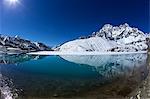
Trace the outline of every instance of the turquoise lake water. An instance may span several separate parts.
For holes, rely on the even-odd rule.
[[[133,97],[133,99],[138,95],[137,90],[149,76],[149,56],[146,54],[129,54],[125,55],[95,55],[97,56],[89,55],[81,55],[83,56],[78,55],[74,56],[70,55],[58,56],[42,56],[20,55],[0,55],[0,81],[1,99],[67,99],[65,98],[72,99],[116,99],[129,98],[129,99]]]

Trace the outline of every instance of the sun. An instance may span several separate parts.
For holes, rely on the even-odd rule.
[[[15,6],[19,4],[21,2],[18,0],[4,0],[4,3],[9,6]]]
[[[7,0],[5,1],[11,5],[15,5],[20,2],[19,1],[19,0]]]

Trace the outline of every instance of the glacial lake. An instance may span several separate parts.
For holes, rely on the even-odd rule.
[[[18,55],[0,55],[0,89],[1,93],[0,95],[1,99],[137,99],[137,97],[141,97],[141,99],[145,99],[150,98],[150,85],[149,64],[150,60],[148,54],[129,54],[123,55],[96,55],[95,56],[91,55],[72,55],[54,56]]]

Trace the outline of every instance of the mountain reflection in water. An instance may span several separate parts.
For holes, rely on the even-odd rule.
[[[43,57],[45,56],[37,56],[33,55],[35,56],[23,54],[16,55],[18,54],[14,55],[11,55],[3,54],[1,55],[0,56],[0,64],[17,64],[27,61],[41,59]]]
[[[63,55],[65,56],[42,56],[20,55],[1,55],[0,62],[1,60],[0,71],[0,81],[1,99],[37,99],[64,98],[78,98],[82,99],[87,98],[91,99],[102,98],[119,98],[117,99],[131,97],[133,96],[132,92],[136,96],[134,92],[142,83],[146,78],[148,74],[149,70],[148,65],[148,58],[147,54],[132,54],[130,55],[98,55],[94,56],[90,55],[74,56],[69,55],[69,56]]]

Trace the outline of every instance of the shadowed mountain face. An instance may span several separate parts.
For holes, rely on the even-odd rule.
[[[150,33],[149,33],[147,34],[146,35],[147,44],[148,46],[150,52]]]
[[[1,79],[0,84],[5,86],[0,88],[3,99],[7,99],[6,96],[12,97],[9,99],[43,99],[56,98],[60,99],[65,98],[79,98],[84,99],[85,97],[89,97],[94,99],[99,98],[115,98],[131,97],[132,95],[131,93],[138,87],[139,87],[142,81],[146,78],[148,74],[147,59],[147,54],[133,54],[129,55],[114,55],[82,56],[49,56],[45,57],[39,56],[21,56],[17,58],[17,56],[9,56],[5,57],[5,61],[12,58],[16,61],[6,64],[0,64]],[[4,95],[4,93],[5,92],[8,94]],[[17,63],[19,65],[14,65]]]

